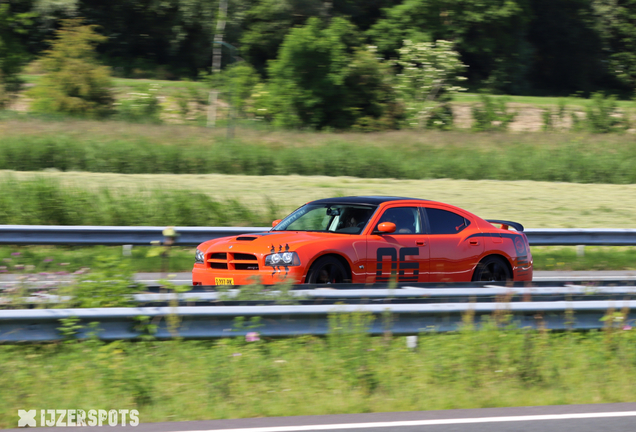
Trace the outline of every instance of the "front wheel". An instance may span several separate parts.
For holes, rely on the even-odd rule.
[[[474,273],[472,281],[484,281],[489,282],[508,281],[512,280],[512,276],[510,270],[502,258],[491,256],[483,259],[477,266]]]
[[[341,262],[336,257],[326,256],[328,257],[319,258],[311,267],[307,277],[307,283],[312,284],[329,284],[348,282],[350,279],[345,268]]]

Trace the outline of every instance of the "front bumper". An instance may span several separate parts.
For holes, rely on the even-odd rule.
[[[234,285],[245,285],[257,282],[266,285],[271,285],[284,282],[290,282],[294,284],[302,283],[305,275],[304,266],[282,267],[265,267],[261,269],[252,271],[242,270],[230,270],[206,268],[205,264],[201,263],[195,263],[192,272],[192,281],[193,285],[202,285],[206,286],[217,285],[216,279],[220,278],[225,280],[232,279]]]

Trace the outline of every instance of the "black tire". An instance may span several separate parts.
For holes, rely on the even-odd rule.
[[[328,284],[348,282],[350,281],[350,277],[342,263],[336,258],[331,256],[327,256],[318,259],[314,262],[309,271],[306,282],[310,284]]]
[[[487,256],[477,266],[474,273],[472,281],[484,281],[488,282],[511,281],[512,277],[511,272],[509,268],[502,258],[494,256]]]

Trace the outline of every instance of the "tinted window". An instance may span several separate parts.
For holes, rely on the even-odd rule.
[[[418,209],[414,207],[401,207],[397,208],[390,208],[385,211],[379,220],[378,224],[385,222],[393,222],[396,226],[396,230],[394,234],[420,234],[422,231]]]
[[[455,234],[461,231],[469,225],[470,221],[459,215],[449,211],[439,209],[427,208],[426,211],[430,227],[431,234]]]
[[[312,204],[310,203],[298,209],[279,223],[272,231],[326,231],[340,233],[357,234],[361,232],[374,212],[376,208],[362,205],[348,204]]]

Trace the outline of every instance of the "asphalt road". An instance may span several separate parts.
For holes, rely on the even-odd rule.
[[[135,427],[131,426],[101,427],[110,430],[123,430],[139,432],[191,432],[195,431],[256,432],[350,431],[371,432],[397,431],[402,432],[593,432],[624,432],[636,430],[636,403],[620,403],[612,404],[499,408],[359,414],[262,418],[161,423],[143,423],[143,408],[139,414],[140,424]],[[63,431],[77,431],[77,427],[59,427],[52,430]],[[33,430],[50,430],[53,428],[34,428]],[[16,425],[19,418],[16,412]]]

